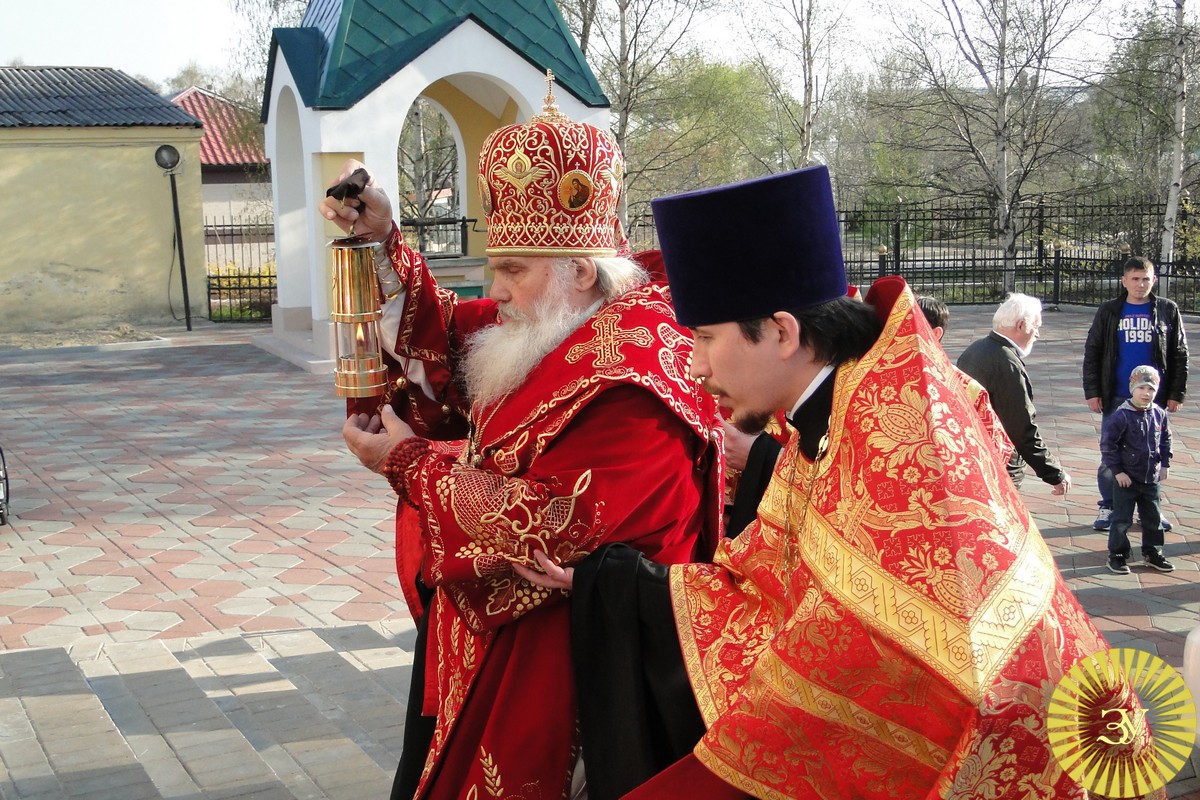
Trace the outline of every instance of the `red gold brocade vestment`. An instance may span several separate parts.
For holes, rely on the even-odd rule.
[[[755,523],[719,547],[713,563],[671,567],[671,591],[684,659],[708,731],[693,752],[702,764],[729,784],[758,798],[949,798],[979,800],[1087,797],[1058,767],[1047,742],[1046,711],[1055,683],[1081,658],[1108,647],[1065,584],[952,365],[924,326],[916,326],[913,295],[899,278],[878,281],[867,298],[884,320],[884,332],[866,355],[837,369],[826,452],[813,463],[800,453],[795,432],[779,460]]]

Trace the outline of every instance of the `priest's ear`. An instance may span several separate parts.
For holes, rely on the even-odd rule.
[[[800,331],[800,323],[794,315],[787,312],[780,311],[773,314],[765,327],[767,335],[773,337],[775,342],[780,349],[781,360],[789,358],[801,348]]]
[[[575,270],[574,287],[578,292],[587,292],[597,285],[598,277],[596,264],[594,259],[590,258],[571,258]]]

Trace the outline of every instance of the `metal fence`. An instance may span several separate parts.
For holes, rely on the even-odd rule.
[[[277,300],[277,285],[275,263],[274,229],[271,223],[253,222],[230,218],[212,217],[205,219],[205,241],[209,319],[221,322],[247,322],[270,320],[272,306]]]
[[[847,273],[851,283],[865,286],[881,275],[902,274],[917,293],[933,294],[950,304],[986,304],[999,302],[1009,289],[1033,295],[1052,307],[1063,304],[1094,306],[1117,294],[1121,264],[1129,254],[1144,254],[1157,262],[1164,204],[1155,200],[1118,203],[1056,202],[1037,200],[1024,203],[1017,209],[1015,256],[1008,262],[998,242],[993,209],[966,203],[841,203],[839,213]],[[273,226],[211,217],[205,223],[210,317],[219,321],[268,320],[276,297]],[[1200,313],[1200,235],[1186,202],[1178,218],[1174,262],[1158,265],[1160,294],[1173,298],[1185,313]],[[467,255],[467,234],[478,220],[455,218],[403,219],[400,226],[407,240],[431,259]],[[652,217],[632,218],[626,232],[635,251],[658,247]],[[744,220],[735,234],[745,242],[746,257],[754,257],[755,221]]]
[[[1144,254],[1157,263],[1165,204],[1153,200],[1122,203],[1055,202],[1037,200],[1021,204],[1016,213],[1016,244],[1014,258],[1007,262],[998,241],[993,208],[965,203],[911,203],[877,204],[850,201],[839,204],[844,257],[850,282],[864,287],[881,275],[902,274],[916,292],[936,295],[949,304],[999,303],[1009,289],[1034,295],[1048,305],[1073,304],[1094,306],[1116,295],[1123,262],[1131,254]],[[1159,292],[1175,300],[1185,312],[1200,313],[1200,251],[1189,207],[1185,203],[1178,219],[1174,262],[1157,265],[1160,277]],[[658,246],[651,218],[632,219],[628,231],[635,250]],[[748,220],[738,234],[744,240],[747,257],[754,257],[754,224]]]
[[[270,319],[272,306],[277,300],[274,231],[273,224],[223,217],[205,218],[205,241],[209,314],[210,320],[222,322],[261,321]],[[468,233],[476,223],[474,218],[440,218],[400,220],[400,229],[406,240],[430,260],[467,256]]]
[[[408,243],[419,251],[428,259],[460,257],[468,256],[468,234],[478,220],[462,217],[433,217],[431,218],[404,218],[399,221],[400,232]]]
[[[847,271],[853,283],[865,284],[881,274],[902,274],[917,292],[934,294],[948,303],[998,303],[1009,289],[1037,296],[1048,304],[1097,305],[1117,294],[1123,261],[1131,255],[1144,255],[1157,262],[1165,204],[1155,201],[1117,203],[1059,202],[1040,200],[1021,204],[1015,215],[1016,245],[1013,259],[1007,260],[997,241],[993,209],[967,204],[846,205],[841,213]],[[1158,265],[1159,292],[1174,299],[1186,313],[1200,313],[1200,275],[1189,207],[1185,203],[1177,220],[1175,260]]]

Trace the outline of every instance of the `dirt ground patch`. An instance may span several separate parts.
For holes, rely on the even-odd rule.
[[[148,341],[160,338],[154,334],[138,329],[131,325],[122,323],[111,328],[42,332],[14,333],[0,333],[0,349],[11,349],[28,350],[83,346],[125,342]]]

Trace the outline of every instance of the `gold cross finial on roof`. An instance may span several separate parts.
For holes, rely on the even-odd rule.
[[[547,87],[547,93],[544,99],[544,106],[541,114],[534,117],[534,121],[540,121],[560,123],[570,121],[567,117],[561,113],[557,106],[553,91],[553,87],[555,78],[551,69],[547,68],[545,79]]]
[[[554,80],[554,75],[551,69],[547,68],[545,78],[547,89],[547,93],[544,102],[544,112],[557,111],[553,90]]]

